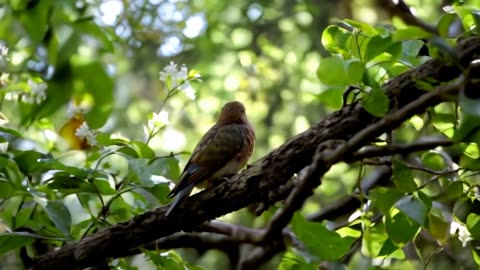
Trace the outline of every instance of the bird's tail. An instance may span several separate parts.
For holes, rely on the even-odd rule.
[[[175,197],[171,204],[166,212],[165,216],[167,216],[176,208],[179,203],[184,202],[187,197],[189,196],[193,189],[194,185],[191,185],[186,187],[180,191],[178,193]]]

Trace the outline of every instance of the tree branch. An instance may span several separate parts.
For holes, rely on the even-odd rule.
[[[330,115],[316,125],[292,138],[279,147],[224,183],[199,193],[191,197],[180,207],[168,217],[164,216],[167,207],[163,206],[135,217],[129,221],[114,225],[99,232],[35,258],[32,269],[78,269],[90,266],[110,257],[119,257],[124,251],[140,246],[182,230],[191,230],[206,221],[245,207],[251,204],[264,202],[272,204],[271,197],[280,200],[283,193],[279,193],[280,187],[288,185],[292,176],[311,163],[316,148],[323,142],[334,139],[347,140],[356,134],[356,141],[350,139],[348,149],[359,148],[371,138],[357,135],[358,131],[367,126],[380,120],[366,112],[359,103],[354,103]],[[400,108],[416,100],[426,92],[417,86],[417,80],[447,82],[459,76],[463,71],[456,65],[448,65],[437,59],[433,59],[393,79],[383,87],[393,106]],[[473,37],[460,42],[456,49],[462,67],[468,66],[473,59],[477,58],[480,50],[480,37]],[[436,96],[414,113],[420,113],[428,106],[435,106],[446,99],[442,96]],[[395,125],[387,124],[385,129],[393,129]],[[375,131],[368,136],[379,135]]]
[[[406,154],[414,152],[423,151],[433,149],[440,146],[450,146],[454,144],[453,142],[447,139],[430,139],[428,140],[421,140],[408,144],[396,144],[388,145],[384,147],[372,146],[368,146],[361,150],[352,154],[353,155],[345,160],[348,162],[352,162],[368,158],[384,156],[389,156],[397,154]]]
[[[411,11],[409,6],[402,0],[398,0],[394,1],[390,0],[377,0],[377,5],[387,11],[392,17],[397,16],[402,19],[405,23],[410,25],[419,27],[428,32],[433,34],[438,35],[438,32],[435,26],[427,23],[416,17]]]
[[[278,212],[272,219],[264,236],[264,241],[267,242],[277,237],[288,224],[293,217],[294,213],[302,207],[305,200],[313,194],[314,189],[320,185],[323,175],[335,164],[348,158],[349,153],[352,153],[365,144],[374,139],[383,133],[393,129],[414,115],[420,110],[427,107],[440,97],[459,93],[464,83],[463,76],[461,76],[452,83],[439,86],[432,92],[426,93],[397,111],[387,115],[379,121],[361,130],[349,140],[332,150],[325,150],[332,141],[327,141],[323,143],[318,147],[312,164],[308,166],[306,171],[299,183],[289,196],[282,210]]]

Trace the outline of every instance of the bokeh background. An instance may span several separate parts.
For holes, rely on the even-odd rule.
[[[1,110],[8,119],[6,126],[19,127],[24,136],[36,142],[34,149],[50,153],[67,164],[77,166],[90,162],[83,150],[69,150],[69,146],[58,132],[72,117],[67,113],[69,106],[84,106],[92,109],[84,117],[91,128],[133,141],[145,141],[144,128],[153,112],[168,111],[169,123],[148,143],[158,157],[179,152],[177,170],[182,168],[199,139],[213,124],[223,103],[237,99],[245,104],[248,116],[256,131],[257,138],[256,147],[250,162],[255,161],[283,143],[289,138],[305,130],[342,105],[341,91],[333,91],[319,81],[316,72],[324,57],[330,54],[322,47],[322,32],[329,24],[338,24],[344,17],[374,25],[389,24],[400,27],[404,24],[398,18],[392,18],[381,1],[367,0],[300,0],[249,1],[163,0],[107,0],[103,1],[71,0],[60,1],[48,0],[13,1],[0,1],[0,40],[8,49],[8,64],[0,66],[10,77],[3,90],[26,89],[25,80],[32,76],[47,83],[47,98],[41,104],[33,105],[3,100]],[[317,210],[325,204],[348,194],[354,187],[359,171],[355,165],[338,164],[330,171],[321,187],[305,208],[306,213]],[[171,61],[201,73],[201,81],[191,81],[196,95],[194,99],[181,92],[165,101],[168,92],[164,83],[159,80],[159,73]],[[447,1],[435,0],[406,0],[418,17],[427,22],[436,23]],[[224,253],[209,250],[206,256],[188,249],[181,254],[184,258],[210,269],[226,269],[228,263]],[[275,208],[257,219],[246,209],[226,216],[225,220],[250,226],[262,226],[272,215]],[[110,166],[123,174],[127,174],[127,161],[111,156]],[[2,267],[19,267],[16,255],[8,255]],[[140,212],[164,203],[148,199],[150,205],[135,208]],[[81,207],[70,206],[71,211],[81,211]]]

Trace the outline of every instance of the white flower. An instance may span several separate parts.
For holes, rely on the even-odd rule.
[[[95,145],[98,143],[96,141],[94,132],[92,131],[86,122],[83,122],[81,126],[77,129],[76,128],[75,136],[76,136],[81,139],[86,139],[88,144],[91,146]]]
[[[22,99],[21,97],[22,102],[27,103],[33,104],[34,103],[38,104],[42,102],[42,101],[46,99],[46,94],[47,84],[43,82],[41,83],[37,83],[30,79],[27,82],[28,86],[29,86],[31,91],[26,93],[22,94]]]
[[[455,221],[452,221],[450,225],[450,234],[455,234],[458,230],[458,239],[462,242],[462,246],[465,247],[469,241],[473,240],[470,233],[466,227],[462,224],[459,223]]]
[[[46,97],[45,91],[47,88],[47,84],[43,82],[41,83],[37,83],[30,79],[27,82],[28,85],[31,89],[32,94],[38,96],[44,96]]]
[[[177,65],[172,61],[170,61],[169,65],[165,66],[163,70],[159,73],[161,81],[166,82],[169,77],[174,77],[177,72]]]
[[[148,127],[151,131],[155,127],[161,127],[167,125],[169,122],[169,115],[167,111],[162,111],[158,114],[154,112],[152,117],[149,121],[148,119]]]
[[[190,99],[195,100],[195,90],[191,86],[189,82],[190,77],[189,76],[188,68],[183,64],[180,69],[177,69],[177,65],[172,60],[159,74],[159,79],[164,82],[167,82],[168,79],[170,79],[170,84],[171,90],[176,88],[180,91],[183,91]],[[198,78],[201,76],[197,74],[193,77]]]
[[[80,105],[76,105],[72,102],[71,101],[68,105],[66,115],[70,118],[75,117],[79,115],[84,115],[89,112],[90,108]]]

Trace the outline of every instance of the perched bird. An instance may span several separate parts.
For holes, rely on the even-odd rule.
[[[166,216],[182,201],[188,197],[195,186],[211,186],[216,183],[223,177],[237,173],[240,169],[244,167],[252,153],[255,142],[255,135],[254,130],[247,118],[244,105],[236,100],[225,104],[215,125],[203,136],[193,152],[181,175],[178,183],[169,193],[168,197],[172,197],[176,196],[167,211]]]

